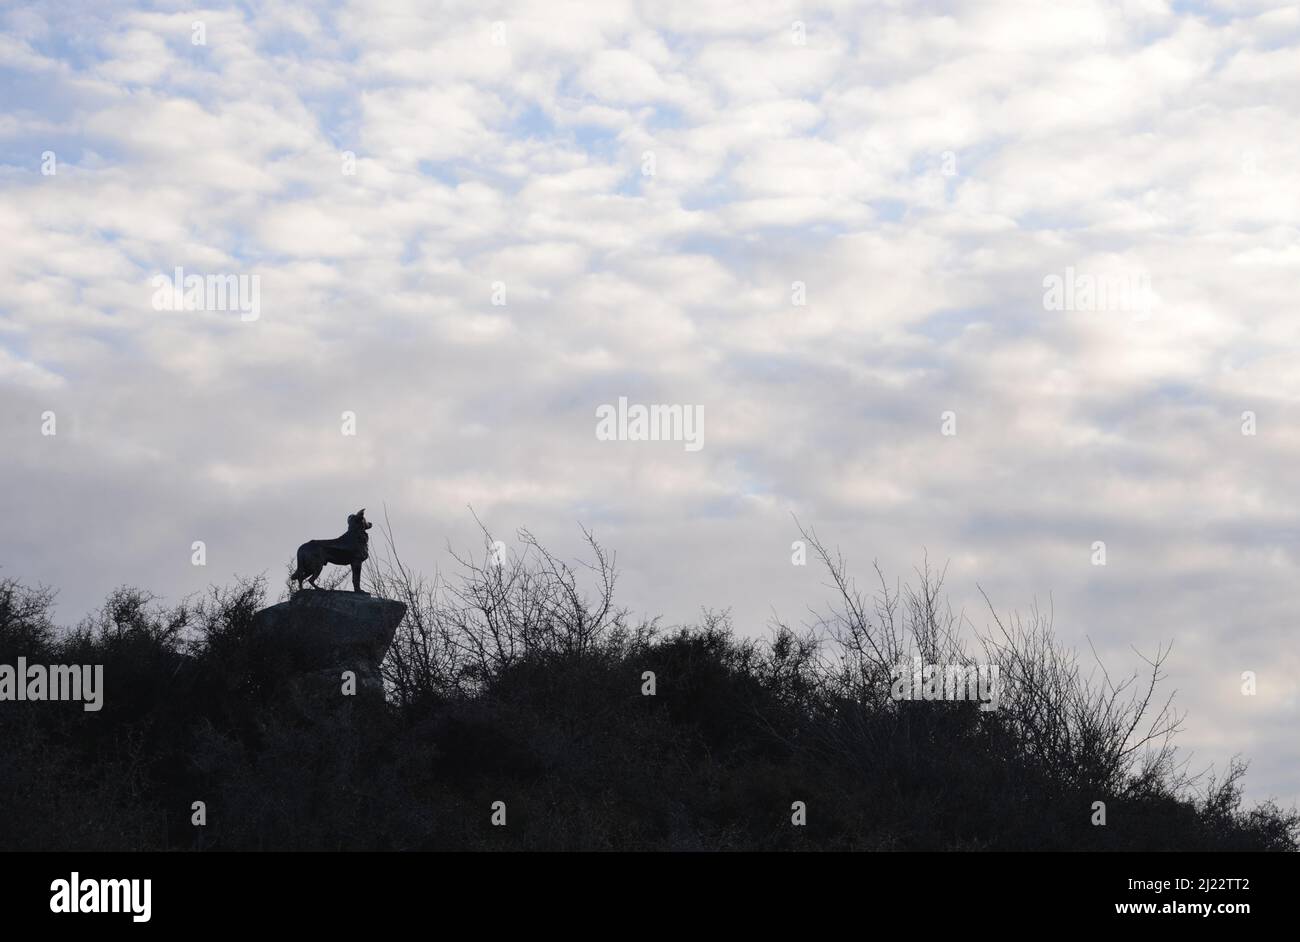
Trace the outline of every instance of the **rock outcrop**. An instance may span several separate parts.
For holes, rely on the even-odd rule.
[[[280,647],[303,678],[316,678],[322,686],[339,691],[343,671],[356,673],[358,695],[383,697],[383,689],[379,667],[408,608],[402,603],[355,593],[309,589],[294,594],[290,600],[258,611],[254,616],[254,628],[264,639]]]

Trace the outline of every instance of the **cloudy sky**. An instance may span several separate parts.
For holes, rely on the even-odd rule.
[[[0,45],[0,486],[6,522],[0,573],[60,588],[59,618],[73,623],[117,584],[143,585],[170,599],[235,575],[265,573],[277,585],[298,542],[341,534],[348,511],[387,506],[407,561],[430,573],[450,568],[446,547],[475,548],[471,506],[502,537],[525,525],[563,555],[577,554],[582,523],[617,552],[625,604],[675,623],[730,606],[739,631],[762,635],[774,613],[796,623],[829,598],[819,572],[790,564],[795,514],[867,574],[872,560],[904,578],[923,555],[948,564],[953,603],[983,627],[977,584],[1005,611],[1051,603],[1062,640],[1096,647],[1114,673],[1173,641],[1168,683],[1189,713],[1182,742],[1199,768],[1241,753],[1252,760],[1247,796],[1300,800],[1300,639],[1296,470],[1300,455],[1300,87],[1300,13],[1294,4],[1244,2],[911,3],[633,2],[242,4],[232,9],[97,2],[3,6]],[[595,410],[620,400],[701,410],[704,444],[598,439]],[[160,306],[156,277],[241,276],[259,292],[206,311]],[[1241,672],[1258,672],[1258,695],[1241,695]],[[206,544],[206,567],[191,565],[194,540]]]

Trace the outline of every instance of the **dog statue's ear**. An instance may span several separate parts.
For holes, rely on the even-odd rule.
[[[357,514],[358,517],[364,516],[365,510],[363,507]]]

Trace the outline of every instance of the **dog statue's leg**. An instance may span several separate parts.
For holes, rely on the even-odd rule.
[[[360,582],[362,567],[362,561],[354,561],[352,565],[354,592],[362,594],[368,594],[361,589]]]

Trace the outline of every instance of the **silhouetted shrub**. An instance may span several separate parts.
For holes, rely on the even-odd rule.
[[[615,561],[590,536],[586,568],[564,564],[523,531],[519,551],[501,557],[486,531],[483,558],[461,557],[457,580],[426,582],[402,563],[393,545],[375,554],[372,589],[409,606],[383,668],[388,704],[313,695],[295,682],[292,660],[274,640],[253,631],[253,614],[267,603],[264,580],[248,580],[169,607],[142,591],[120,588],[74,629],[59,632],[50,620],[53,591],[0,581],[0,660],[105,665],[104,710],[88,714],[77,704],[6,703],[0,710],[0,847],[71,849],[843,849],[1297,850],[1300,815],[1269,802],[1242,809],[1240,761],[1205,785],[1181,771],[1171,742],[1180,720],[1154,693],[1161,678],[1161,651],[1142,678],[1086,677],[1040,613],[1008,621],[993,612],[994,634],[969,637],[941,600],[942,574],[921,568],[916,586],[860,593],[839,556],[805,533],[830,574],[837,598],[818,623],[800,631],[777,623],[768,641],[737,637],[726,613],[704,611],[698,624],[666,631],[615,606]],[[1005,678],[996,711],[968,702],[898,701],[891,694],[891,674],[900,660],[916,655],[931,663],[974,664],[968,643]],[[489,818],[495,801],[505,802],[508,827],[493,827]],[[1095,800],[1107,803],[1107,827],[1090,824]],[[807,824],[791,826],[793,802],[805,803]],[[206,804],[206,826],[190,823],[196,800]]]

